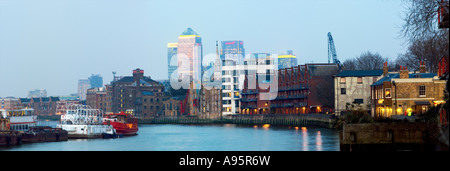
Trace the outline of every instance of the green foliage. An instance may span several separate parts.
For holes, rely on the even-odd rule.
[[[372,117],[368,112],[361,109],[362,108],[354,109],[353,107],[353,109],[341,112],[342,115],[339,118],[336,123],[336,129],[340,130],[341,129],[342,129],[343,124],[360,123],[373,123],[374,121]]]
[[[439,105],[430,107],[426,112],[420,115],[421,120],[425,122],[435,122],[439,121],[439,109],[440,109],[442,105],[441,104]]]

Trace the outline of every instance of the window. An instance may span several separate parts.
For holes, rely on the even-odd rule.
[[[373,83],[377,82],[378,77],[373,77]]]
[[[426,97],[426,89],[424,85],[420,85],[422,86],[419,86],[419,97]]]
[[[359,104],[363,104],[364,102],[364,100],[362,99],[354,99],[354,102],[353,103]]]
[[[391,89],[390,88],[386,88],[385,91],[385,98],[391,98]]]
[[[340,82],[341,84],[345,84],[346,83],[346,79],[347,78],[344,77],[340,78]]]
[[[357,77],[357,82],[358,84],[362,84],[363,82],[363,81],[362,77]]]
[[[341,88],[341,94],[346,94],[346,88]]]

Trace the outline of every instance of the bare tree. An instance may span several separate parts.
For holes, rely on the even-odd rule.
[[[354,58],[348,58],[350,59],[346,59],[342,64],[342,66],[344,70],[357,70],[356,61]]]
[[[407,7],[404,18],[404,22],[401,34],[409,45],[407,52],[398,56],[396,61],[397,65],[407,66],[412,69],[418,70],[420,61],[425,62],[427,69],[431,72],[437,72],[439,59],[449,55],[449,33],[448,29],[439,29],[438,22],[438,18],[441,0],[405,0]],[[448,3],[448,0],[443,0],[447,3]]]
[[[449,54],[448,45],[448,34],[447,36],[433,37],[429,37],[423,40],[416,40],[412,42],[405,54],[400,54],[397,58],[396,62],[398,65],[407,66],[413,70],[419,70],[419,66],[420,62],[425,62],[426,67],[429,72],[436,73],[438,69],[438,64],[440,59],[444,56]]]
[[[404,0],[405,3],[408,4],[404,18],[405,23],[403,24],[402,31],[402,36],[410,42],[417,40],[422,40],[426,39],[430,37],[439,37],[444,35],[444,31],[448,33],[448,30],[442,30],[438,29],[438,12],[441,0]]]
[[[369,51],[365,52],[364,52],[358,57],[345,60],[342,64],[344,69],[347,70],[381,70],[383,67],[384,62],[388,62],[389,66],[387,67],[392,68],[395,66],[391,62],[388,57],[384,58],[378,53],[373,53]]]

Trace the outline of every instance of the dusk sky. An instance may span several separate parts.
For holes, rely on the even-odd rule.
[[[215,41],[234,40],[243,40],[246,53],[264,52],[278,54],[291,50],[297,55],[298,64],[328,62],[327,33],[332,32],[339,61],[358,56],[365,51],[376,52],[395,61],[399,53],[405,53],[408,45],[400,37],[400,28],[403,23],[402,17],[406,9],[405,1],[399,0],[266,0],[224,0],[220,1],[204,0],[0,0],[0,97],[12,96],[25,98],[30,90],[39,89],[46,89],[49,96],[66,96],[77,91],[78,79],[86,79],[93,74],[101,74],[104,84],[109,84],[113,76],[111,72],[116,71],[118,76],[130,76],[133,69],[140,68],[145,70],[145,75],[157,80],[167,79],[167,43],[176,42],[179,35],[189,27],[202,36],[203,55],[215,53]]]

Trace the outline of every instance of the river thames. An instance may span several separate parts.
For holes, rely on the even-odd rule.
[[[139,127],[138,135],[114,139],[69,139],[68,141],[56,142],[30,143],[25,143],[19,146],[4,148],[0,148],[0,151],[100,151],[339,151],[339,136],[337,130],[322,128],[298,127],[277,127],[266,125],[260,125],[256,126],[248,125],[224,124],[190,125],[174,124],[141,124]]]

